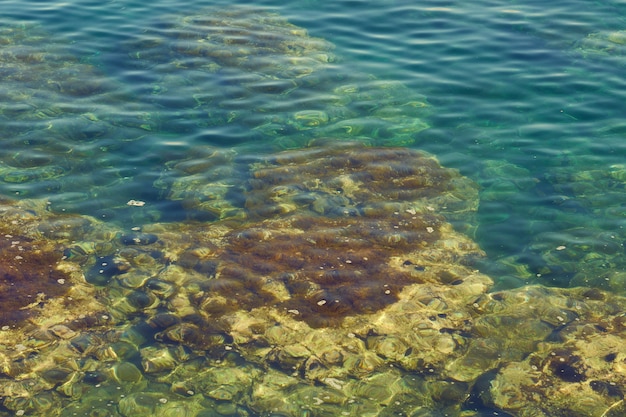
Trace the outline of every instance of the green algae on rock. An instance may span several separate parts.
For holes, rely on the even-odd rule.
[[[520,253],[493,262],[503,275],[514,277],[523,283],[540,283],[548,286],[569,287],[583,286],[602,289],[618,294],[626,295],[626,275],[622,272],[626,266],[623,257],[626,235],[622,227],[626,196],[623,192],[626,171],[623,164],[615,164],[603,170],[590,166],[589,162],[570,158],[568,163],[552,169],[550,173],[537,180],[533,191],[543,203],[536,208],[536,219],[530,224],[528,242]],[[501,208],[495,204],[494,217],[498,215]],[[488,214],[480,220],[489,221],[489,210],[482,210]],[[487,196],[496,195],[487,190]]]

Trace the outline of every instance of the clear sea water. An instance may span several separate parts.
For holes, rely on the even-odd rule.
[[[582,238],[576,235],[583,224],[591,228],[584,237],[593,240],[601,233],[616,232],[612,239],[622,245],[626,201],[620,195],[625,183],[601,175],[621,168],[625,151],[626,111],[624,68],[626,57],[624,40],[606,40],[612,35],[625,36],[626,2],[617,1],[489,1],[471,2],[439,1],[339,1],[330,3],[305,0],[287,3],[266,1],[253,4],[283,16],[292,23],[333,44],[337,77],[359,74],[356,83],[368,83],[373,79],[401,83],[403,94],[425,96],[430,106],[424,120],[430,127],[399,143],[433,153],[444,166],[458,169],[482,186],[479,223],[474,236],[493,260],[507,259],[529,265],[525,275],[541,275],[543,261],[533,261],[542,250],[535,247],[549,233],[550,246],[565,246]],[[50,107],[44,115],[13,119],[21,110],[19,96],[5,95],[3,160],[8,171],[25,167],[27,176],[0,182],[0,191],[13,197],[49,197],[52,210],[85,213],[120,222],[140,222],[152,219],[128,219],[122,207],[130,199],[142,199],[158,206],[160,191],[153,186],[168,161],[186,156],[197,146],[235,147],[240,155],[304,146],[304,141],[281,142],[279,137],[290,133],[279,129],[261,135],[247,123],[228,119],[228,111],[241,105],[256,117],[264,100],[262,113],[307,110],[310,102],[322,101],[332,86],[301,89],[299,95],[262,95],[243,98],[223,81],[183,74],[179,80],[168,81],[153,60],[132,59],[132,42],[170,20],[214,5],[226,9],[245,2],[196,1],[181,7],[178,2],[159,0],[151,2],[117,1],[97,2],[72,0],[63,2],[33,1],[5,1],[0,4],[0,25],[33,25],[50,35],[34,48],[59,47],[95,71],[79,78],[79,83],[107,83],[106,94],[68,98],[76,105],[65,118],[68,96],[51,94],[40,99],[39,108]],[[206,114],[193,103],[199,91],[222,104],[222,114]],[[574,271],[558,272],[556,268],[543,269],[546,282],[567,286]],[[108,127],[94,133],[75,123],[85,122],[84,110],[94,117],[107,119]],[[67,123],[61,138],[49,139],[48,122]],[[513,278],[509,285],[518,285],[515,271],[492,266],[486,271]],[[168,218],[176,220],[186,217],[174,207],[162,207]],[[33,173],[35,167],[55,166],[50,175]],[[575,173],[590,173],[577,188]],[[5,93],[15,85],[4,82]],[[39,75],[39,83],[51,74]]]
[[[241,156],[253,158],[269,151],[303,147],[313,134],[297,132],[280,124],[282,114],[321,106],[331,89],[349,81],[364,89],[374,82],[398,83],[398,101],[425,100],[430,105],[421,119],[431,127],[399,139],[381,134],[374,144],[408,146],[434,154],[443,166],[457,169],[482,187],[478,223],[470,232],[489,255],[481,268],[505,288],[535,281],[546,285],[571,286],[580,266],[575,259],[583,251],[607,254],[609,245],[616,245],[613,267],[619,267],[626,239],[626,109],[626,1],[614,0],[479,0],[475,1],[441,0],[258,1],[248,3],[281,15],[313,36],[334,44],[329,80],[300,88],[298,94],[242,95],[236,80],[199,75],[189,71],[179,75],[163,71],[158,57],[143,58],[135,43],[152,31],[166,33],[167,20],[213,7],[228,9],[245,1],[83,0],[51,1],[5,0],[0,2],[0,28],[17,27],[44,33],[32,48],[65,52],[73,65],[83,65],[75,76],[84,87],[104,85],[104,94],[67,94],[54,89],[54,71],[72,71],[63,63],[39,76],[37,66],[6,70],[0,77],[1,193],[16,198],[48,198],[51,210],[87,214],[131,227],[157,220],[181,221],[193,215],[165,200],[158,182],[167,182],[167,162],[187,157],[198,147],[209,145],[234,150]],[[32,77],[30,108],[24,108],[19,96],[24,84],[7,82],[13,72],[28,71]],[[135,218],[126,204],[131,199],[145,201],[159,210],[155,217]],[[569,259],[546,260],[546,252],[555,248],[573,248]],[[600,281],[590,284],[624,293],[626,289],[615,285],[607,287]],[[220,103],[220,110],[208,115],[208,102]],[[101,131],[85,122],[103,120]],[[277,118],[276,126],[266,123],[273,111]]]

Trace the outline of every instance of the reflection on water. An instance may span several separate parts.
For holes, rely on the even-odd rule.
[[[563,45],[563,38],[517,26],[516,46],[529,46],[528,54],[509,44],[511,62],[523,62],[526,73],[515,70],[520,84],[551,95],[531,109],[527,90],[478,77],[477,85],[458,81],[438,97],[434,86],[416,89],[413,81],[401,82],[358,69],[329,42],[263,8],[234,7],[181,14],[164,14],[122,37],[103,59],[75,48],[33,25],[4,26],[0,36],[1,112],[0,190],[18,200],[1,203],[4,266],[0,294],[9,312],[1,320],[0,415],[170,416],[333,415],[562,415],[616,416],[624,413],[624,334],[623,211],[624,165],[597,166],[592,144],[578,144],[583,133],[606,139],[621,134],[620,125],[597,128],[598,112],[581,109],[591,88],[572,76],[569,65],[599,58],[619,63],[624,35],[619,29],[584,30],[557,59],[530,44]],[[501,19],[533,15],[523,8],[505,11],[485,28],[487,34],[500,30]],[[475,72],[490,73],[494,52],[486,49],[475,58]],[[459,14],[454,8],[423,9],[406,15],[434,18]],[[565,79],[576,85],[578,103],[561,104]],[[517,115],[494,116],[495,97],[503,97]],[[409,146],[432,150],[474,181]],[[439,60],[463,55],[465,43],[439,54]],[[563,127],[565,143],[552,143],[548,132]],[[566,72],[548,75],[530,60]],[[372,25],[373,33],[390,29],[383,23]],[[467,22],[486,19],[474,11]],[[447,76],[461,74],[453,63]]]

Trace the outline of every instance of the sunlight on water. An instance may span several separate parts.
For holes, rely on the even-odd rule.
[[[583,2],[575,0],[470,3],[402,0],[275,3],[207,0],[183,7],[168,0],[152,1],[5,2],[0,8],[0,271],[0,416],[354,416],[623,416],[626,311],[624,113],[625,108],[626,5],[616,1]]]

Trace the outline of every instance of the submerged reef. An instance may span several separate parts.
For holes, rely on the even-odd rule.
[[[586,57],[591,56],[598,55],[622,57],[626,55],[626,30],[618,30],[612,31],[608,31],[605,31],[590,33],[586,37],[575,43],[575,50]]]
[[[167,109],[186,111],[184,120],[169,120],[167,124],[178,132],[200,127],[227,126],[233,128],[232,135],[249,135],[256,129],[270,125],[277,112],[268,108],[286,100],[295,89],[317,82],[316,76],[336,59],[332,52],[334,46],[326,40],[309,36],[305,29],[291,24],[283,17],[260,8],[232,6],[227,9],[210,9],[198,14],[165,16],[140,35],[130,39],[122,46],[127,55],[126,60],[131,67],[150,68],[149,83],[143,87],[151,88],[151,97],[157,105]]]
[[[47,212],[45,201],[25,200],[18,202],[3,199],[0,203],[0,245],[1,251],[0,300],[2,307],[0,318],[0,394],[3,406],[0,410],[0,415],[6,415],[7,410],[25,410],[36,415],[56,415],[60,413],[61,401],[49,391],[70,378],[78,379],[78,358],[72,350],[67,350],[69,340],[80,337],[82,333],[97,330],[104,333],[108,328],[107,313],[108,307],[99,301],[97,290],[84,281],[81,266],[65,258],[62,248],[80,237],[90,236],[104,240],[100,226],[94,220],[85,217]]]
[[[626,185],[626,166],[619,164],[613,165],[604,170],[593,168],[573,160],[570,165],[554,170],[543,180],[550,185],[559,199],[559,204],[563,209],[563,215],[555,219],[561,223],[560,236],[567,236],[567,244],[563,242],[558,234],[547,230],[543,233],[538,233],[528,247],[529,252],[538,254],[535,268],[538,273],[545,275],[548,285],[552,276],[560,277],[564,277],[569,286],[584,286],[604,289],[614,293],[626,295],[626,275],[623,271],[626,266],[623,257],[626,234],[623,230],[623,208],[626,203],[623,190]]]
[[[476,244],[452,226],[448,217],[460,225],[472,223],[477,204],[477,188],[472,182],[423,153],[400,148],[369,148],[360,143],[327,141],[303,150],[282,152],[245,163],[233,155],[207,150],[171,165],[208,178],[216,159],[222,167],[247,168],[247,175],[230,184],[242,194],[229,202],[238,215],[214,216],[211,220],[147,224],[139,230],[121,230],[92,218],[49,213],[44,202],[18,206],[8,202],[3,212],[9,233],[30,238],[24,249],[53,247],[57,268],[96,302],[77,316],[67,294],[59,295],[65,310],[45,308],[47,318],[25,317],[26,326],[0,329],[3,345],[0,378],[1,415],[98,416],[226,416],[427,415],[480,416],[489,413],[517,416],[567,416],[615,417],[624,413],[626,315],[624,298],[591,288],[562,289],[533,286],[490,293],[492,279],[471,267],[484,254]],[[206,192],[201,180],[184,182],[187,197]]]
[[[158,62],[166,65],[177,64],[179,68],[199,68],[213,73],[221,68],[235,68],[264,77],[268,89],[278,89],[280,85],[272,85],[271,80],[290,80],[304,77],[313,73],[319,68],[334,61],[332,44],[323,39],[310,37],[305,29],[292,24],[278,14],[268,12],[262,8],[242,7],[235,6],[227,10],[213,9],[193,15],[179,15],[163,17],[159,25],[146,31],[141,37],[129,41],[127,47],[137,49],[129,55],[139,63],[148,65]],[[257,88],[262,89],[264,83],[260,82]],[[249,78],[247,82],[254,82],[255,78]]]
[[[486,338],[482,344],[498,351],[499,368],[489,378],[489,388],[476,394],[484,403],[519,416],[557,416],[561,415],[618,416],[626,411],[624,401],[626,354],[625,340],[626,330],[625,299],[602,291],[588,288],[558,289],[542,287],[529,287],[490,294],[475,305],[483,314],[476,322],[476,333]],[[515,323],[517,328],[504,329]]]
[[[69,215],[57,215],[46,211],[43,203],[25,200],[20,202],[4,200],[0,202],[0,245],[2,261],[0,267],[0,300],[3,312],[0,318],[0,325],[4,331],[20,331],[33,323],[42,324],[62,313],[66,319],[84,317],[97,312],[103,312],[105,307],[93,300],[94,290],[83,282],[81,267],[68,261],[60,248],[72,240],[93,230],[92,224],[87,218]]]
[[[61,259],[61,254],[49,245],[43,245],[37,240],[23,235],[21,228],[10,224],[3,224],[0,241],[0,302],[4,313],[0,317],[0,326],[16,326],[27,318],[32,316],[37,310],[45,309],[45,299],[63,296],[70,287],[70,278],[68,274],[55,268]]]
[[[280,290],[281,306],[314,327],[325,326],[335,318],[374,312],[396,301],[404,286],[421,282],[460,279],[450,263],[462,264],[465,258],[482,255],[477,247],[454,232],[441,214],[449,211],[472,213],[476,203],[477,190],[471,182],[463,179],[454,171],[441,168],[433,158],[408,149],[373,149],[351,143],[336,143],[331,145],[284,153],[252,167],[251,176],[246,185],[245,206],[250,218],[260,220],[226,235],[225,255],[221,255],[216,274],[219,278],[239,280],[239,276],[265,276],[264,280],[283,286]],[[268,285],[260,282],[260,289]]]
[[[203,129],[202,142],[230,146],[235,142],[255,140],[273,148],[300,148],[312,139],[328,136],[353,140],[359,139],[381,145],[405,145],[415,142],[417,134],[430,126],[423,119],[428,115],[429,106],[425,98],[398,82],[377,79],[340,63],[330,42],[309,35],[306,29],[289,23],[284,17],[261,8],[235,6],[225,9],[209,9],[197,14],[166,16],[143,33],[127,41],[122,48],[128,56],[118,58],[132,67],[150,68],[142,94],[149,94],[155,106],[175,112],[185,111],[185,118],[157,116],[164,128],[176,132],[196,132],[199,127]]]
[[[168,161],[162,174],[154,183],[154,187],[160,190],[167,200],[174,202],[183,208],[188,218],[199,220],[214,220],[230,218],[245,217],[242,193],[243,188],[242,175],[246,175],[247,167],[236,160],[237,154],[234,150],[204,146],[196,148],[187,158]]]
[[[36,181],[41,182],[50,182],[66,175],[71,168],[68,158],[71,147],[63,141],[56,141],[55,136],[71,134],[82,136],[73,139],[80,140],[88,136],[90,121],[82,117],[79,111],[69,104],[61,107],[60,103],[96,95],[106,88],[105,77],[98,75],[93,66],[81,63],[61,45],[50,42],[48,34],[33,27],[1,27],[0,32],[0,67],[2,74],[0,85],[0,95],[2,103],[0,107],[0,131],[5,142],[0,158],[0,181],[5,184],[4,189],[9,189],[13,185]],[[57,159],[50,155],[51,150],[59,153]]]
[[[181,149],[156,139],[152,135],[182,134],[187,142],[230,146],[237,142],[253,143],[264,150],[305,147],[313,138],[330,137],[386,146],[411,144],[425,128],[429,107],[426,98],[394,80],[381,80],[338,63],[331,43],[315,37],[276,14],[257,8],[237,7],[227,10],[212,9],[193,15],[166,16],[119,46],[120,56],[78,55],[75,46],[34,26],[0,27],[0,133],[6,146],[0,152],[0,193],[21,198],[48,198],[50,211],[77,212],[105,219],[129,219],[136,223],[172,220],[167,215],[174,210],[154,204],[139,211],[125,206],[132,198],[156,204],[161,198],[158,188],[146,187],[166,164],[171,169],[171,159],[181,159]],[[213,200],[189,216],[199,220],[212,220],[240,207],[215,202],[232,188],[231,177],[223,177],[225,183],[205,192]],[[142,74],[125,85],[106,76],[106,63],[133,68],[121,73]],[[215,203],[213,216],[206,208]],[[183,195],[169,200],[187,200]],[[135,72],[136,66],[148,70]],[[142,161],[135,167],[130,161]]]

